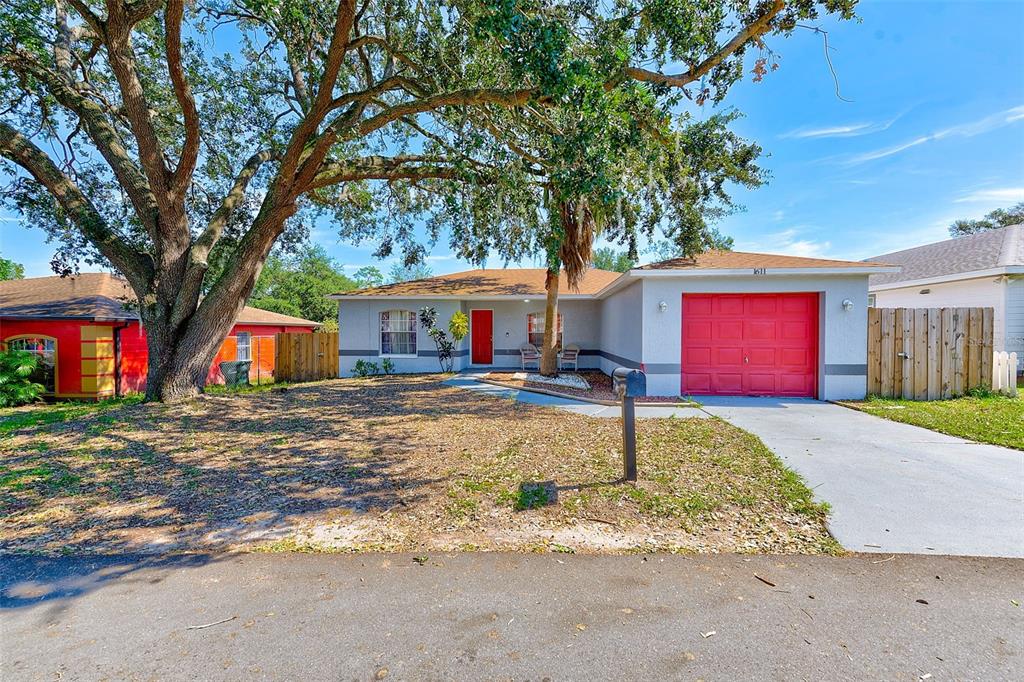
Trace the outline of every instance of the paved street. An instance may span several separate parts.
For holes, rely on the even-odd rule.
[[[669,679],[883,679],[887,680],[1018,679],[1024,658],[1024,562],[1012,560],[870,555],[843,558],[738,556],[671,557],[474,554],[432,556],[419,566],[410,555],[354,555],[254,554],[153,559],[2,559],[2,679],[9,680],[184,679]]]

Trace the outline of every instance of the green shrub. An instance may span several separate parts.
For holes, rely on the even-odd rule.
[[[19,350],[2,350],[0,354],[0,407],[8,407],[26,404],[36,401],[45,389],[42,385],[32,381],[30,377],[37,368],[39,363],[39,356],[31,352]]]
[[[385,374],[389,376],[394,373],[395,369],[395,365],[390,358],[384,358],[381,363],[382,369]]]
[[[358,377],[363,378],[370,376],[375,376],[379,374],[380,368],[377,363],[365,361],[361,359],[356,361],[352,372]]]

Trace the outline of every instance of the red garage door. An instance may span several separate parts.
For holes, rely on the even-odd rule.
[[[683,394],[798,396],[815,397],[818,338],[818,295],[813,293],[793,294],[683,294],[681,386]]]

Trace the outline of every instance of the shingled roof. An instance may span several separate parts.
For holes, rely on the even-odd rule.
[[[128,306],[135,296],[125,281],[109,273],[82,273],[72,277],[63,278],[55,276],[4,281],[0,282],[0,317],[35,318],[70,318],[94,320],[130,320],[139,318],[137,312]],[[316,322],[246,306],[235,320],[236,324],[269,325],[318,326]]]
[[[866,262],[877,262],[882,261],[903,266],[901,272],[872,275],[869,281],[871,286],[887,285],[907,281],[926,280],[951,275],[962,275],[966,273],[1016,266],[1024,266],[1024,224],[989,230],[972,235],[952,239],[869,258]]]
[[[339,297],[422,297],[431,298],[460,297],[544,297],[546,292],[545,286],[546,270],[539,268],[512,268],[508,269],[478,269],[352,291],[341,292],[335,295]],[[581,295],[592,296],[621,275],[617,272],[590,268],[585,275],[578,291],[569,289],[564,272],[560,275],[560,292],[562,296]]]
[[[693,257],[670,259],[638,267],[641,270],[745,269],[763,268],[768,269],[828,268],[862,268],[866,265],[862,262],[783,255],[733,251],[712,250]]]

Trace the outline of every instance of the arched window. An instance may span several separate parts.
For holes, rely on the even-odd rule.
[[[416,315],[414,311],[400,310],[388,310],[380,313],[380,354],[386,356],[415,356],[417,352]]]
[[[8,349],[32,352],[39,356],[39,362],[37,368],[29,378],[34,382],[43,385],[46,393],[55,393],[56,381],[56,340],[50,337],[32,336],[9,338],[6,342]]]
[[[529,343],[540,349],[543,345],[543,340],[545,328],[545,312],[528,313],[528,337]],[[563,317],[561,313],[557,314],[557,327],[556,331],[557,335],[556,344],[557,349],[561,351],[563,339]]]

